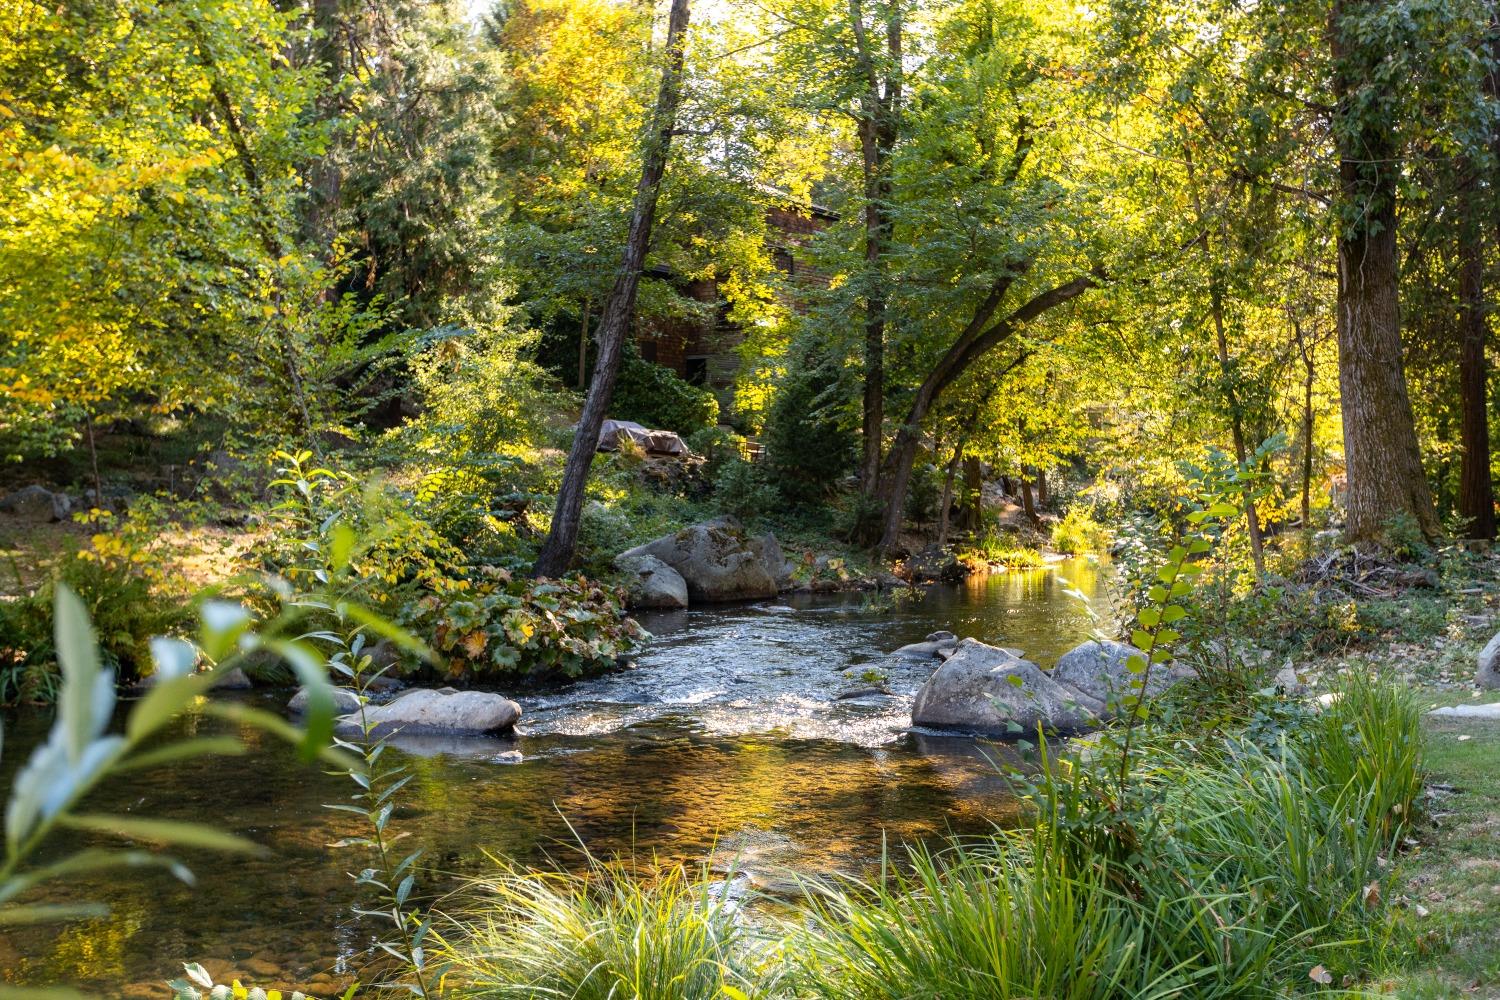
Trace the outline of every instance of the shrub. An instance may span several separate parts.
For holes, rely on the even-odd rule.
[[[722,464],[714,481],[714,501],[721,510],[747,520],[765,515],[777,506],[779,498],[778,491],[768,481],[762,469],[754,464],[738,459],[729,459]]]
[[[502,569],[480,570],[471,589],[421,598],[403,623],[429,638],[434,649],[448,657],[444,667],[450,677],[474,678],[494,674],[560,675],[571,678],[613,669],[621,658],[635,649],[646,634],[637,623],[622,612],[622,595],[583,579],[558,580],[515,578]]]
[[[855,435],[840,422],[838,382],[830,364],[793,361],[771,404],[762,438],[766,451],[766,465],[772,481],[789,501],[807,503],[819,502],[853,469],[857,446]]]
[[[51,702],[58,684],[53,626],[53,610],[57,585],[61,582],[77,594],[95,625],[102,662],[126,683],[152,673],[149,643],[152,637],[177,629],[187,620],[187,606],[167,587],[164,575],[141,543],[133,526],[127,525],[118,530],[94,533],[88,546],[62,555],[54,569],[54,577],[27,596],[0,604],[0,704],[21,701]]]
[[[719,405],[716,397],[709,390],[687,383],[668,368],[643,360],[632,344],[625,349],[611,405],[611,415],[618,419],[634,421],[655,429],[664,429],[687,435],[715,426],[719,418]]]
[[[1094,519],[1091,512],[1084,507],[1073,506],[1052,529],[1052,545],[1056,551],[1073,554],[1084,554],[1104,551],[1109,547],[1110,539],[1108,529]]]
[[[689,436],[686,442],[691,450],[705,459],[704,473],[711,479],[715,477],[721,467],[727,462],[735,460],[744,460],[748,458],[747,438],[725,427],[716,426],[702,429]]]
[[[374,483],[363,485],[349,473],[309,466],[309,454],[283,454],[283,477],[274,483],[285,495],[274,511],[278,527],[259,556],[261,566],[285,579],[293,592],[334,589],[332,597],[356,601],[411,630],[447,659],[437,666],[451,678],[479,678],[495,674],[560,675],[574,677],[611,668],[645,636],[636,623],[623,614],[620,595],[585,580],[533,580],[515,577],[505,567],[476,563],[408,510],[401,495]],[[408,672],[424,669],[413,656],[402,665]]]

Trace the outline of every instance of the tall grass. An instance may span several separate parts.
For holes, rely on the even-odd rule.
[[[711,878],[708,871],[674,866],[641,878],[618,866],[594,862],[584,874],[537,873],[506,866],[472,883],[472,897],[482,908],[480,919],[465,924],[460,935],[444,948],[449,967],[445,980],[449,995],[514,1000],[552,998],[578,1000],[748,1000],[770,995],[757,959],[743,923],[736,919],[723,882]]]
[[[1091,756],[1047,762],[1030,790],[1035,809],[1021,828],[937,849],[915,848],[872,878],[810,881],[793,917],[766,918],[753,932],[705,873],[672,868],[660,879],[642,882],[600,868],[582,876],[534,875],[508,870],[479,884],[492,898],[486,916],[453,945],[454,981],[465,995],[626,1000],[757,997],[766,1000],[1072,1000],[1279,997],[1318,989],[1323,981],[1359,983],[1382,971],[1390,921],[1384,912],[1386,864],[1412,816],[1421,780],[1419,714],[1409,690],[1362,676],[1345,681],[1334,704],[1268,748],[1236,737],[1189,757],[1170,739],[1146,745],[1122,794],[1109,744]]]

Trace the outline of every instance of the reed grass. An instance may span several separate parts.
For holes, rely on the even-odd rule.
[[[450,979],[465,996],[607,1000],[1071,1000],[1281,997],[1366,983],[1384,971],[1394,923],[1386,912],[1388,862],[1410,823],[1422,782],[1420,717],[1411,691],[1375,678],[1348,678],[1332,706],[1268,749],[1235,737],[1191,757],[1166,740],[1141,752],[1122,798],[1109,751],[1048,764],[1031,789],[1036,809],[1023,827],[937,848],[912,847],[871,877],[809,880],[792,916],[755,915],[726,901],[725,883],[704,869],[674,868],[645,881],[597,864],[581,875],[539,874],[508,868],[475,883],[484,915],[450,939]]]

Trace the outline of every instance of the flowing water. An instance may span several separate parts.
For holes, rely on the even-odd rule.
[[[525,864],[577,866],[582,843],[596,855],[730,863],[773,892],[799,874],[868,869],[884,845],[988,829],[1014,810],[994,761],[1011,751],[1000,744],[909,731],[910,700],[934,665],[876,663],[885,652],[939,629],[1021,649],[1044,666],[1089,634],[1092,620],[1069,588],[1097,595],[1103,569],[1077,558],[1045,570],[1004,572],[930,590],[920,599],[884,607],[862,595],[792,596],[758,604],[648,616],[641,621],[656,636],[633,670],[519,698],[527,713],[514,740],[403,740],[399,750],[416,777],[403,791],[393,825],[424,851],[424,889],[447,894],[502,855]],[[155,872],[130,872],[55,889],[49,898],[103,900],[110,916],[67,926],[0,935],[0,976],[7,982],[77,984],[104,996],[158,997],[183,960],[199,960],[216,975],[331,994],[360,971],[372,931],[353,911],[361,900],[347,873],[363,865],[362,855],[328,845],[359,832],[356,817],[322,807],[347,798],[349,782],[304,765],[276,741],[247,730],[248,755],[195,760],[113,782],[90,802],[91,810],[210,822],[245,835],[269,849],[263,857],[191,856],[199,884],[193,889]],[[45,714],[7,715],[0,792],[48,726]],[[194,715],[181,720],[179,735],[214,732],[222,723]],[[287,691],[250,696],[279,710]],[[523,754],[519,764],[502,762],[512,749]]]

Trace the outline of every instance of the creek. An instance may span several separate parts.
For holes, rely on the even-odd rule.
[[[596,856],[728,863],[769,891],[785,890],[797,875],[868,870],[885,845],[984,831],[1015,813],[997,762],[1014,751],[1002,744],[910,731],[910,700],[937,663],[874,666],[884,653],[940,629],[1020,649],[1044,667],[1089,635],[1093,622],[1071,588],[1097,599],[1108,569],[1081,557],[1041,570],[1000,572],[930,589],[919,599],[888,604],[859,595],[793,595],[755,604],[642,616],[655,637],[630,670],[548,691],[516,694],[526,713],[514,740],[401,740],[399,752],[416,777],[404,789],[392,825],[423,851],[423,888],[440,906],[461,907],[463,878],[485,871],[493,854],[527,865],[578,866],[583,845]],[[101,900],[111,907],[107,917],[0,937],[0,978],[10,983],[65,983],[114,997],[159,997],[184,960],[202,961],[217,976],[237,972],[261,984],[304,988],[326,997],[361,968],[373,931],[353,910],[361,901],[348,873],[364,865],[363,854],[328,846],[360,832],[357,818],[322,806],[348,800],[350,782],[300,763],[288,749],[258,732],[244,732],[251,751],[240,757],[198,759],[116,781],[95,795],[89,810],[208,822],[241,833],[269,849],[262,857],[185,854],[199,881],[192,889],[157,871],[129,871],[56,887],[48,900]],[[7,712],[1,790],[47,730],[45,712]],[[192,714],[178,721],[178,736],[216,732],[225,724]],[[249,698],[279,711],[289,692],[255,692]],[[522,752],[520,764],[500,762],[512,749]]]

